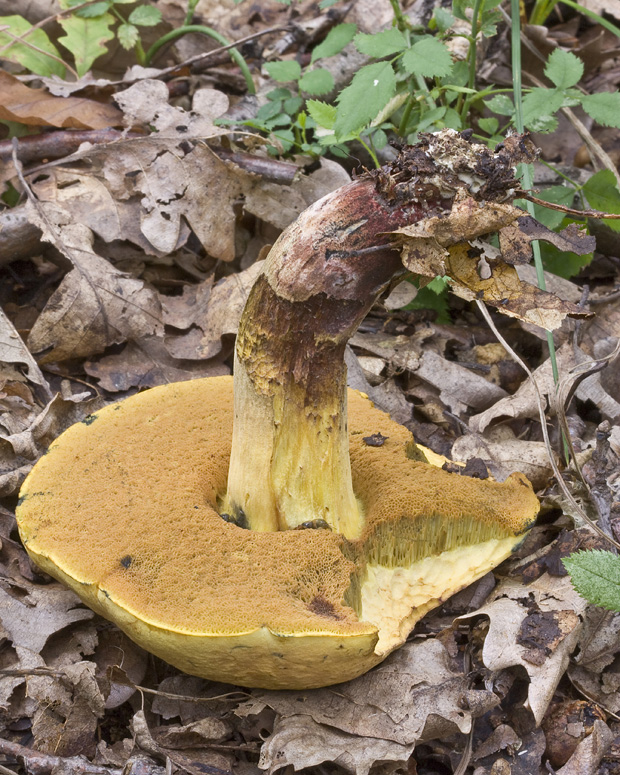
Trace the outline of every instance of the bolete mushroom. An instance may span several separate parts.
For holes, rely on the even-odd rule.
[[[274,688],[311,688],[345,681],[364,673],[400,645],[424,613],[505,559],[520,542],[538,512],[538,502],[526,478],[516,473],[503,483],[476,480],[441,469],[444,459],[416,446],[410,433],[345,384],[344,345],[378,295],[402,266],[386,233],[426,217],[446,214],[464,189],[484,204],[479,178],[495,174],[496,197],[509,197],[513,183],[511,159],[478,146],[465,171],[434,149],[435,138],[427,136],[419,145],[405,148],[393,164],[366,174],[311,206],[276,242],[249,297],[236,342],[234,380],[227,376],[161,386],[109,406],[63,432],[29,475],[23,487],[18,512],[19,529],[29,555],[40,567],[69,586],[95,611],[117,623],[137,643],[188,673],[241,685]],[[466,140],[447,134],[456,145]]]

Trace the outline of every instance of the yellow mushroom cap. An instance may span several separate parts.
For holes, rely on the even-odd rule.
[[[354,489],[366,518],[361,538],[350,542],[324,528],[257,533],[226,522],[218,513],[218,502],[225,495],[233,420],[232,377],[217,377],[159,387],[105,408],[63,433],[31,472],[23,486],[17,514],[21,536],[32,559],[47,572],[69,585],[92,609],[115,622],[140,645],[190,674],[243,685],[276,688],[310,688],[347,680],[364,673],[403,641],[417,619],[439,602],[498,564],[516,546],[538,512],[538,502],[528,482],[517,474],[504,483],[471,480],[407,458],[412,436],[358,393],[349,393],[349,426]],[[387,438],[379,447],[369,446],[365,439],[378,433]]]

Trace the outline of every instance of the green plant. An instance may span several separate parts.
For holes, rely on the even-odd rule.
[[[41,27],[32,25],[20,15],[0,17],[0,57],[17,63],[36,75],[66,77],[67,71],[77,78],[86,74],[96,60],[107,52],[106,44],[115,38],[125,50],[134,50],[138,64],[148,65],[162,46],[188,33],[198,33],[214,39],[224,46],[230,46],[229,41],[217,31],[203,25],[192,25],[191,20],[198,0],[188,0],[188,8],[184,25],[162,36],[145,52],[141,43],[140,28],[156,26],[162,19],[161,11],[153,5],[145,4],[136,5],[136,0],[58,0],[63,11],[56,17],[65,34],[57,41],[73,55],[74,67],[64,60],[59,50]],[[245,60],[235,48],[230,48],[230,56],[239,66],[246,81],[249,93],[254,93],[255,89],[251,74]],[[137,5],[127,14],[121,13],[120,6]]]
[[[610,551],[592,550],[579,552],[563,559],[563,563],[570,575],[573,585],[578,593],[590,603],[612,611],[620,612],[620,557]]]

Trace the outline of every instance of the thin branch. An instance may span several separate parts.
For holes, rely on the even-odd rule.
[[[517,190],[516,196],[548,208],[566,213],[568,215],[573,215],[585,218],[616,220],[620,219],[620,214],[616,214],[606,213],[601,211],[588,209],[582,210],[573,208],[557,203],[549,202],[539,198],[524,190]]]
[[[620,550],[620,544],[603,530],[585,512],[575,499],[563,478],[557,464],[552,446],[550,442],[544,405],[538,385],[530,369],[503,337],[497,328],[485,304],[477,299],[477,305],[481,313],[498,340],[515,361],[524,369],[535,391],[541,425],[541,428],[551,467],[557,482],[564,495],[577,514],[600,535]]]

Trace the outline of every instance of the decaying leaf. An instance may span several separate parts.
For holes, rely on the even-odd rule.
[[[24,413],[19,425],[15,427],[16,412],[12,411],[13,405],[9,404],[10,417],[12,421],[7,429],[2,427],[5,415],[0,413],[0,495],[10,495],[16,493],[35,462],[57,436],[71,424],[83,420],[86,416],[102,407],[104,403],[100,397],[92,398],[90,393],[71,395],[58,394],[43,408],[34,402],[23,407]],[[15,400],[24,401],[17,396]]]
[[[445,261],[446,273],[450,278],[450,285],[455,294],[469,301],[480,300],[496,308],[503,313],[548,330],[553,330],[559,327],[566,316],[579,318],[588,317],[590,313],[545,291],[521,281],[514,267],[503,261],[491,261],[483,259],[465,242],[451,247]]]
[[[459,437],[453,445],[451,456],[454,460],[465,462],[473,457],[483,460],[493,477],[501,481],[514,472],[520,472],[526,475],[536,490],[542,490],[548,483],[553,474],[546,445],[542,442],[517,439],[509,428],[500,425],[497,434],[490,430],[484,437],[478,434],[469,434]]]
[[[266,706],[273,708],[279,716],[272,735],[264,746],[260,766],[272,772],[289,763],[297,770],[326,761],[334,761],[356,775],[366,775],[374,763],[384,759],[405,762],[417,742],[469,731],[473,719],[498,703],[497,697],[489,692],[470,689],[466,675],[453,671],[445,647],[437,640],[407,643],[382,664],[365,675],[347,683],[321,690],[276,692],[256,691],[253,698],[236,709],[239,715],[256,714]],[[299,735],[299,731],[304,724],[316,734]],[[364,746],[357,745],[359,740],[364,741]]]
[[[175,359],[168,351],[162,339],[156,336],[144,337],[140,342],[129,342],[120,353],[104,356],[93,362],[86,362],[84,366],[86,372],[97,379],[102,388],[110,392],[127,391],[133,387],[146,388],[177,381],[230,374],[229,368],[221,363]]]
[[[46,351],[39,362],[49,362],[86,357],[103,351],[107,346],[130,339],[137,340],[149,335],[163,332],[160,304],[155,293],[146,287],[143,282],[115,269],[110,263],[93,252],[91,231],[85,226],[75,222],[69,209],[48,203],[35,206],[29,201],[30,217],[41,229],[45,240],[53,243],[73,263],[74,268],[63,280],[32,328],[28,342],[30,349],[37,354]]]
[[[221,340],[222,336],[229,334],[236,335],[240,317],[246,302],[250,290],[261,270],[264,262],[259,260],[242,272],[227,277],[220,281],[212,290],[204,319],[200,324],[203,334],[198,350],[199,357],[206,358],[212,358],[220,352],[222,347]]]
[[[475,612],[458,618],[461,622],[481,615],[489,617],[489,630],[486,636],[482,653],[483,662],[491,670],[496,671],[516,665],[524,667],[529,676],[528,703],[537,723],[541,722],[555,690],[568,665],[569,659],[578,641],[582,626],[581,616],[586,608],[586,601],[575,592],[568,577],[555,577],[544,574],[526,588],[512,580],[506,580],[494,592],[489,602]]]
[[[38,388],[41,395],[48,400],[52,397],[51,391],[48,383],[35,360],[23,341],[15,327],[0,307],[0,363],[4,365],[9,364],[21,364],[25,366],[28,380]],[[2,374],[0,377],[5,387],[8,374]],[[13,378],[19,379],[18,374],[12,374]]]
[[[530,262],[532,254],[531,245],[532,240],[541,240],[551,243],[559,250],[584,255],[593,251],[596,247],[595,238],[579,228],[576,224],[571,224],[560,232],[556,232],[539,223],[531,216],[523,215],[513,223],[501,229],[499,233],[500,248],[503,260],[510,264],[526,264]]]
[[[2,94],[0,105],[0,119],[37,127],[46,126],[76,129],[102,129],[107,127],[120,126],[122,122],[122,113],[114,106],[93,100],[73,97],[67,98],[53,96],[45,89],[30,88],[4,70],[0,74],[0,90]]]
[[[594,239],[581,233],[574,225],[558,234],[546,228],[512,204],[499,202],[478,201],[467,195],[456,195],[451,212],[440,216],[432,216],[390,234],[400,247],[404,265],[412,272],[425,277],[448,276],[453,293],[469,301],[480,300],[492,305],[505,314],[518,318],[547,330],[554,330],[560,326],[565,317],[589,317],[588,313],[577,306],[521,281],[513,265],[529,262],[531,258],[530,242],[534,239],[542,239],[582,255],[592,251],[594,247]],[[499,231],[502,254],[481,242],[477,238]]]

